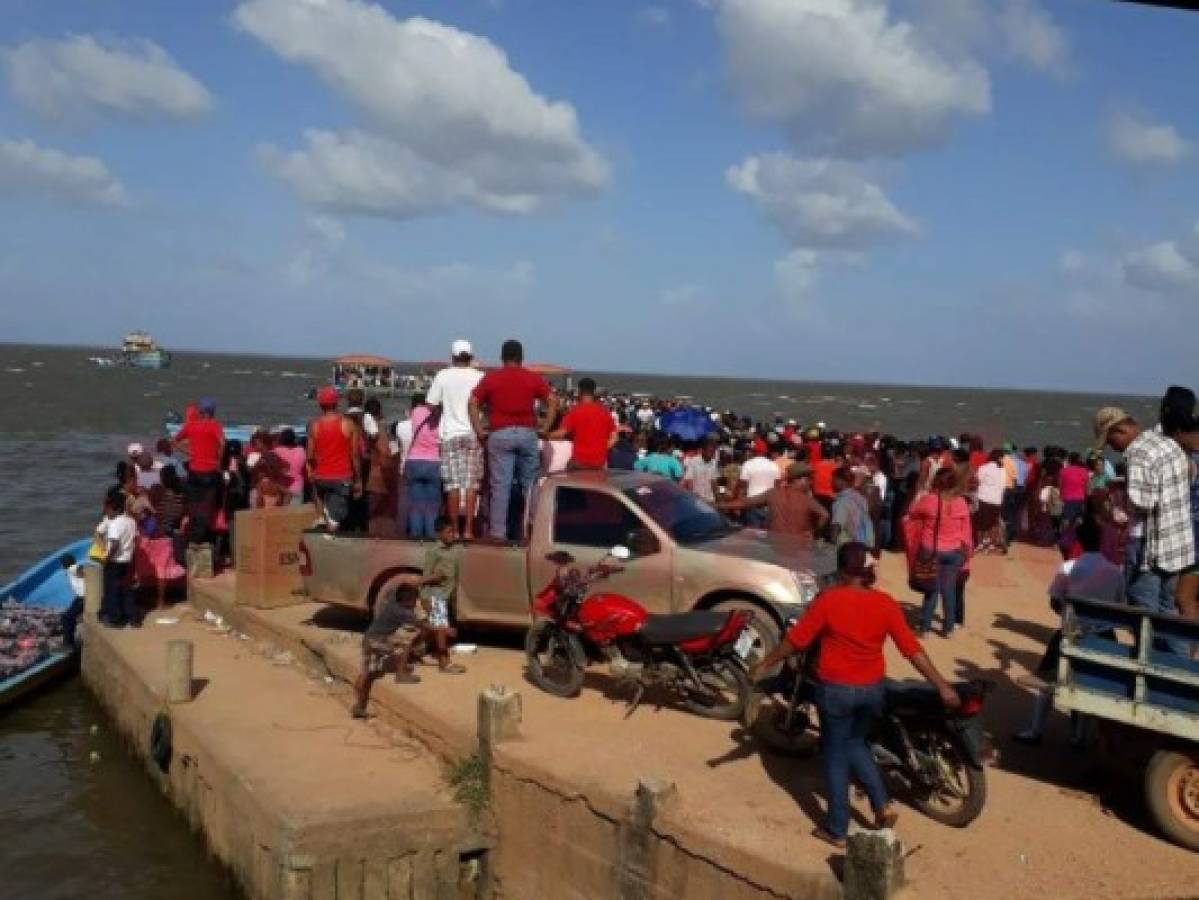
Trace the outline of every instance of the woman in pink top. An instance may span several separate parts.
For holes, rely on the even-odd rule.
[[[413,436],[404,465],[404,473],[408,506],[408,537],[416,539],[436,540],[435,523],[440,511],[442,499],[442,483],[440,469],[440,453],[437,421],[423,394],[414,395],[410,422]]]
[[[306,453],[304,448],[298,445],[297,437],[293,429],[287,428],[280,433],[279,439],[272,452],[283,461],[286,467],[287,482],[282,485],[289,491],[291,505],[300,505],[304,502],[306,469]]]
[[[920,635],[925,638],[931,629],[938,598],[942,601],[943,636],[949,637],[960,620],[957,611],[959,577],[973,550],[971,515],[967,501],[956,492],[957,478],[953,469],[939,469],[933,478],[932,492],[922,496],[913,503],[908,514],[917,542],[916,554],[934,553],[937,561],[937,576],[932,587],[925,592],[922,609]]]

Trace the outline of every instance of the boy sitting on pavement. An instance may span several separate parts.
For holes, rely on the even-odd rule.
[[[397,683],[419,683],[420,677],[416,675],[410,662],[413,646],[421,634],[416,615],[419,580],[412,578],[401,583],[393,594],[385,597],[377,604],[372,621],[363,636],[363,667],[355,683],[356,703],[351,712],[354,719],[368,719],[367,705],[372,682],[383,673],[389,659],[395,658],[395,679]]]
[[[447,517],[439,517],[435,523],[437,542],[426,551],[421,581],[420,600],[423,614],[426,640],[431,639],[436,651],[440,671],[444,674],[461,674],[465,672],[465,667],[449,662],[448,639],[455,635],[449,620],[449,604],[456,591],[459,577],[459,556],[455,547],[456,531],[454,522]]]

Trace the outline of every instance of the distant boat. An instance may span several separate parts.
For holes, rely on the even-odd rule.
[[[141,331],[134,331],[125,336],[122,347],[122,357],[125,364],[132,367],[150,369],[163,369],[169,367],[171,360],[171,354],[161,348],[147,332]]]
[[[62,555],[69,554],[81,563],[86,563],[92,543],[92,538],[85,538],[61,548],[27,570],[10,584],[0,588],[0,600],[13,600],[25,605],[43,607],[66,612],[75,599],[68,577],[60,562]],[[5,709],[33,691],[73,671],[78,666],[78,651],[73,649],[52,652],[31,666],[0,681],[0,710]]]

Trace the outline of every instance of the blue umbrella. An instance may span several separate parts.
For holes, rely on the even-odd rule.
[[[661,416],[659,426],[663,432],[685,441],[699,441],[718,428],[708,414],[701,409],[693,407],[675,409]]]

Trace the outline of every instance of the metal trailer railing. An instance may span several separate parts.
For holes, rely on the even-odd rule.
[[[1199,661],[1192,656],[1199,643],[1199,623],[1133,606],[1074,598],[1063,600],[1063,636],[1054,704],[1061,711],[1083,714],[1105,722],[1120,723],[1149,753],[1143,782],[1146,802],[1159,827],[1174,843],[1199,851]]]

